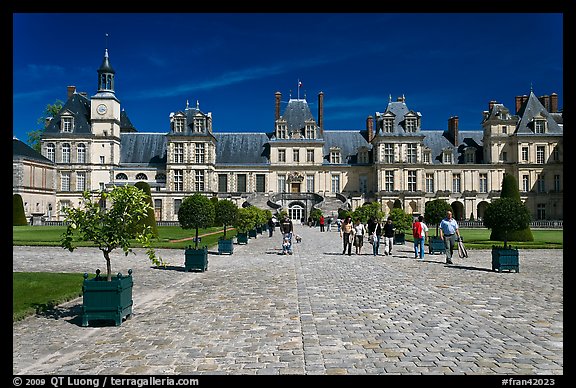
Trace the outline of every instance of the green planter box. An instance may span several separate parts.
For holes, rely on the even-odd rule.
[[[403,233],[398,233],[394,235],[394,245],[404,245],[405,243],[405,234]]]
[[[517,274],[519,271],[519,256],[518,249],[513,249],[509,248],[507,249],[496,247],[492,247],[492,270],[500,272],[504,270],[512,271],[513,269]]]
[[[256,231],[258,234],[262,234],[263,232],[263,230],[261,226],[257,226],[259,227],[256,227]]]
[[[221,239],[219,240],[218,241],[218,253],[221,254],[227,253],[228,254],[232,254],[233,252],[233,239]]]
[[[244,233],[238,232],[236,236],[237,242],[239,244],[248,244],[248,234],[249,233],[245,232]]]
[[[253,229],[248,231],[248,236],[251,238],[256,238],[257,236],[257,229]]]
[[[100,276],[100,270],[96,270],[96,277],[88,280],[88,274],[84,273],[84,280],[82,288],[83,294],[82,319],[82,326],[87,327],[90,321],[98,320],[113,321],[117,327],[121,324],[123,319],[131,317],[133,304],[132,295],[133,282],[132,275],[132,270],[128,269],[128,276],[124,276],[120,273],[113,277],[110,282],[106,281],[106,276]]]
[[[268,231],[268,226],[267,224],[263,224],[262,227],[262,231]]]
[[[438,253],[445,254],[446,250],[445,244],[443,239],[437,236],[432,236],[430,237],[429,238],[429,252],[430,254],[434,254]]]
[[[208,250],[206,246],[204,248],[194,249],[190,247],[185,250],[185,271],[187,272],[193,270],[204,272],[208,269]]]

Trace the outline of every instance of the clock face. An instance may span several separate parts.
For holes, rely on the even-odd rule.
[[[97,113],[101,114],[105,114],[107,111],[107,106],[103,104],[99,104],[101,105],[98,105],[97,109]]]

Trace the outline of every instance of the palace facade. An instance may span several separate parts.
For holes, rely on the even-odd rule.
[[[480,130],[458,131],[458,117],[449,117],[446,130],[422,130],[422,114],[409,107],[404,96],[389,101],[384,110],[367,117],[365,129],[331,130],[324,128],[324,94],[319,92],[315,117],[306,99],[291,99],[281,110],[281,92],[275,93],[275,119],[268,133],[257,132],[249,133],[213,132],[212,113],[200,111],[199,103],[170,114],[167,120],[170,130],[165,133],[142,133],[134,128],[115,93],[115,73],[106,50],[98,75],[96,93],[90,97],[69,85],[67,100],[58,115],[47,122],[41,141],[41,156],[15,138],[13,150],[13,192],[22,195],[27,216],[40,215],[49,220],[64,220],[63,208],[80,205],[82,191],[89,190],[95,194],[113,186],[145,181],[150,185],[157,221],[177,221],[178,208],[185,197],[197,193],[231,199],[239,206],[252,205],[271,210],[286,209],[294,220],[306,217],[313,207],[319,208],[326,214],[336,214],[339,208],[354,209],[366,202],[378,201],[387,214],[398,198],[408,214],[423,214],[426,201],[441,198],[452,204],[456,219],[481,218],[487,205],[499,196],[503,174],[513,174],[517,179],[522,200],[527,204],[534,220],[563,220],[563,118],[556,93],[539,97],[532,93],[516,97],[514,111],[495,101],[490,101],[484,112]]]

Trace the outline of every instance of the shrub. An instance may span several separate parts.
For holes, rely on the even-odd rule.
[[[522,230],[527,228],[531,220],[530,213],[526,205],[521,202],[511,198],[499,198],[488,205],[485,212],[483,222],[484,226],[492,230],[490,240],[504,241],[504,248],[507,248],[508,236],[510,233]],[[494,238],[493,237],[502,236],[502,240]]]
[[[394,208],[390,211],[389,216],[391,218],[396,230],[402,233],[407,230],[411,229],[413,218],[412,216],[404,212],[404,210],[399,208]]]
[[[28,224],[25,214],[22,198],[20,194],[13,194],[13,226],[24,226]]]
[[[152,200],[150,187],[148,183],[142,181],[138,181],[134,186],[138,188],[144,192],[147,196],[146,201],[150,206],[147,213],[147,217],[142,221],[144,226],[150,226],[152,232],[156,237],[158,236],[157,223],[155,217],[153,204]]]

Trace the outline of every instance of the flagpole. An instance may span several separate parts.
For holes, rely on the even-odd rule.
[[[297,87],[298,93],[297,91],[298,100],[300,99],[299,95],[300,85],[300,81],[298,78],[298,89]]]

